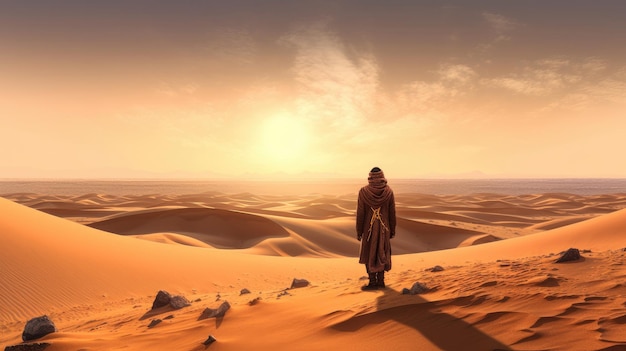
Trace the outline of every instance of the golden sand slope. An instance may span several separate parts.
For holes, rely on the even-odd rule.
[[[261,223],[260,237],[270,238],[250,244],[247,233],[236,233],[248,249],[230,250],[184,245],[170,245],[107,233],[0,198],[0,273],[0,345],[17,344],[26,319],[47,313],[60,331],[42,338],[53,345],[47,350],[141,350],[145,349],[204,350],[202,343],[210,333],[219,341],[209,347],[215,350],[270,349],[288,350],[391,348],[402,350],[482,350],[505,349],[536,350],[618,350],[626,347],[626,287],[622,285],[625,276],[626,210],[614,211],[621,199],[597,205],[592,200],[542,195],[495,200],[491,197],[439,198],[421,203],[398,197],[404,232],[405,237],[442,226],[490,234],[489,229],[512,234],[511,228],[523,229],[561,217],[589,216],[594,218],[540,233],[536,226],[531,234],[489,243],[437,251],[394,256],[394,268],[387,276],[388,290],[362,293],[359,279],[364,273],[353,257],[311,258],[306,255],[341,256],[351,239],[343,231],[349,224],[349,201],[341,198],[300,200],[301,208],[276,198],[272,206],[259,206],[268,199],[250,198],[246,211],[242,211],[242,201],[220,209],[231,211],[218,218],[242,218],[246,231]],[[74,212],[74,218],[95,219],[91,223],[139,215],[164,197],[121,205],[115,198],[96,194],[77,201],[89,207]],[[147,313],[159,288],[195,301],[188,308],[153,315]],[[78,210],[57,199],[45,200],[25,194],[21,202],[36,201],[29,206],[68,211]],[[553,264],[559,252],[570,247],[590,250],[579,263]],[[204,307],[214,308],[227,299],[233,306],[224,319],[198,319]],[[399,294],[418,280],[432,289],[428,293],[413,296]],[[292,278],[305,278],[312,282],[310,287],[288,290]],[[189,199],[189,208],[202,208],[203,214],[213,214],[205,204]],[[178,198],[179,206],[161,202],[155,210],[186,208]],[[154,328],[146,328],[151,319],[173,315]],[[287,257],[258,255],[265,252],[275,253],[282,249]],[[455,246],[467,245],[466,240],[481,239],[470,234]],[[314,229],[321,230],[331,228],[317,240]],[[443,272],[429,272],[434,265],[444,266]],[[248,288],[253,294],[239,295],[242,288]],[[287,232],[276,236],[272,230],[281,228]],[[111,199],[115,206],[104,206]],[[258,297],[260,303],[248,304]]]

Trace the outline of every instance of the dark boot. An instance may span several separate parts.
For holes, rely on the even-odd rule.
[[[377,274],[375,273],[368,273],[369,279],[369,284],[367,285],[362,286],[361,289],[364,291],[375,290],[378,288],[376,278],[377,278]]]
[[[386,287],[385,284],[384,280],[384,276],[385,272],[383,271],[377,273],[377,287],[383,289]]]

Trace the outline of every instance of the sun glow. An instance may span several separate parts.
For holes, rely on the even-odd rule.
[[[295,161],[302,160],[307,151],[310,140],[310,134],[306,121],[286,114],[278,114],[266,120],[261,126],[260,131],[260,145],[259,152],[266,161],[271,161],[276,164],[285,162],[289,162],[293,166],[297,166],[301,162],[295,163]]]

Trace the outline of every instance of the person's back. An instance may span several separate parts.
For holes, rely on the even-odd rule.
[[[391,270],[391,250],[390,239],[395,236],[396,217],[395,212],[395,199],[392,189],[388,186],[384,174],[380,168],[374,167],[370,172],[368,178],[368,185],[361,188],[359,192],[357,204],[356,223],[357,238],[361,243],[359,262],[364,264],[369,277],[369,284],[363,287],[364,290],[372,290],[385,287],[384,278],[384,272]]]

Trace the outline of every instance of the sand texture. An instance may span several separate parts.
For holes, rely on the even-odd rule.
[[[359,244],[356,239],[354,216],[357,194],[284,196],[247,193],[207,193],[187,195],[127,195],[89,194],[73,196],[21,193],[0,197],[0,347],[21,344],[23,327],[30,318],[47,314],[59,330],[35,341],[50,344],[45,350],[363,350],[368,349],[425,350],[626,350],[626,194],[583,196],[558,193],[508,196],[495,194],[451,195],[396,194],[398,221],[397,234],[393,241],[393,269],[387,273],[387,289],[363,293],[365,269],[357,263]],[[188,306],[168,305],[152,309],[154,299],[160,289],[183,297]],[[574,262],[554,263],[568,248],[579,248],[582,258]],[[427,289],[417,294],[401,294],[418,282]],[[294,278],[308,280],[308,286],[291,288]],[[215,315],[225,301],[231,307],[220,315]],[[216,342],[203,344],[211,334]]]

